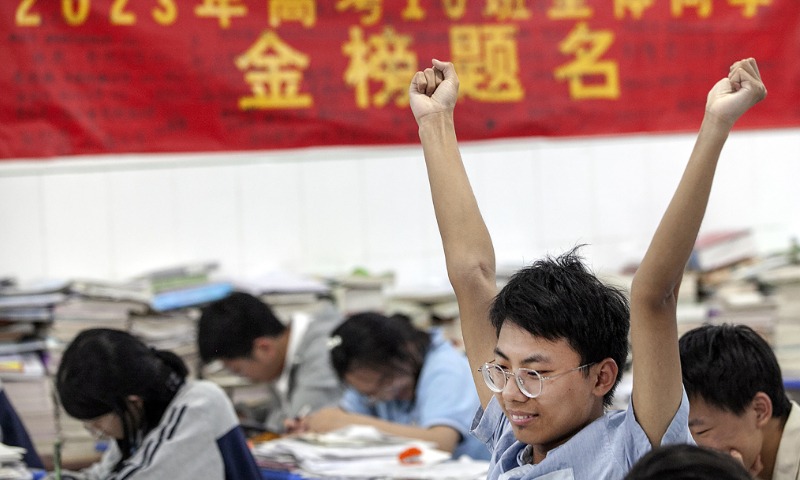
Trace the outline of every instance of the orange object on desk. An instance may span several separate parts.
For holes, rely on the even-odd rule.
[[[281,438],[281,435],[276,433],[270,432],[263,432],[252,437],[248,438],[247,442],[252,450],[253,445]]]
[[[403,464],[417,464],[421,463],[422,450],[416,447],[411,447],[401,452],[398,456],[398,460]]]

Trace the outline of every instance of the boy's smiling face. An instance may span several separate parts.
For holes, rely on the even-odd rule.
[[[516,439],[534,447],[534,462],[540,461],[549,450],[564,443],[582,428],[603,414],[603,397],[597,393],[595,369],[600,365],[596,365],[549,380],[544,378],[541,394],[535,398],[529,398],[520,391],[513,376],[509,377],[503,390],[495,394],[512,426]],[[534,369],[543,376],[556,375],[581,365],[581,357],[564,339],[551,341],[535,337],[512,322],[505,322],[500,331],[493,361],[505,369],[516,373],[518,368]]]

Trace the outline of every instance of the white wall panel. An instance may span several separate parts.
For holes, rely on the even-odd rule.
[[[45,277],[47,272],[47,261],[43,231],[44,227],[41,178],[35,175],[20,177],[0,177],[0,276],[22,272],[29,278],[34,279]]]
[[[541,194],[536,187],[541,167],[536,146],[529,150],[521,150],[511,147],[504,147],[503,143],[493,143],[488,146],[478,148],[468,149],[464,159],[483,217],[492,236],[498,264],[524,264],[532,255],[531,251],[542,239],[541,226],[538,221],[541,210]]]
[[[303,267],[303,259],[307,244],[303,219],[305,201],[301,187],[301,169],[298,164],[280,162],[243,166],[238,173],[241,190],[241,263],[237,272],[246,277],[257,276],[273,271],[297,271]]]
[[[444,278],[444,264],[420,147],[402,147],[317,149],[239,154],[88,157],[26,162],[0,162],[0,273],[25,280],[46,277],[83,277],[119,279],[175,263],[216,259],[231,276],[243,277],[279,270],[339,275],[361,265],[375,272],[394,270],[401,284],[440,284]],[[694,134],[570,139],[537,139],[462,144],[464,159],[484,216],[495,241],[499,265],[518,267],[545,253],[560,253],[578,243],[591,243],[582,252],[596,268],[611,269],[639,261],[680,177],[694,142]],[[800,237],[800,188],[800,128],[768,131],[734,131],[724,150],[703,231],[754,227],[764,248],[782,248],[792,235]]]
[[[594,193],[595,183],[602,180],[595,177],[594,172],[595,165],[587,148],[590,140],[577,140],[572,143],[559,143],[556,148],[550,148],[542,152],[542,168],[533,186],[540,192],[541,199],[538,205],[537,214],[542,244],[551,253],[557,254],[577,244],[590,243],[597,233],[597,223],[601,219],[595,218]]]
[[[371,264],[378,263],[384,265],[397,262],[399,254],[406,258],[419,257],[429,251],[432,243],[438,242],[430,193],[423,160],[420,156],[405,155],[390,158],[366,159],[360,160],[360,168],[364,179],[359,201],[364,215],[364,235],[365,262]]]
[[[112,211],[110,207],[109,180],[108,174],[100,172],[61,174],[44,176],[42,180],[44,227],[42,233],[45,250],[44,254],[47,264],[45,272],[48,276],[59,278],[69,278],[76,275],[98,278],[106,278],[113,274],[112,239],[110,233]]]
[[[173,169],[156,169],[154,170],[115,171],[108,174],[108,184],[110,200],[110,244],[112,260],[111,278],[126,278],[173,264],[181,249],[177,239],[177,206],[174,179],[177,174]]]
[[[241,189],[238,181],[237,170],[239,165],[223,165],[216,167],[205,166],[185,169],[172,174],[172,180],[175,193],[175,221],[174,226],[176,247],[172,264],[213,260],[217,260],[228,269],[236,271],[240,270],[242,235],[241,227],[242,207]]]
[[[302,172],[303,223],[306,245],[303,261],[304,271],[316,271],[327,275],[348,272],[354,268],[363,265],[365,252],[366,225],[361,191],[363,187],[359,159],[327,159],[304,161],[300,167]],[[362,154],[353,154],[353,157],[362,158]]]

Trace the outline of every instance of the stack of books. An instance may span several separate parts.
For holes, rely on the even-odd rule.
[[[800,398],[800,265],[788,262],[785,265],[759,273],[759,281],[768,286],[778,305],[776,332],[773,347],[781,367],[785,381],[791,385],[797,398]]]
[[[336,304],[341,312],[346,316],[356,313],[368,311],[387,312],[388,298],[385,291],[394,284],[394,277],[391,273],[382,275],[371,275],[357,270],[351,274],[335,277],[329,279]]]
[[[40,362],[27,377],[14,380],[3,380],[3,387],[6,394],[26,429],[37,453],[42,457],[52,453],[53,446],[58,438],[59,428],[57,418],[53,385]]]
[[[778,320],[778,310],[779,304],[775,296],[767,295],[760,291],[755,283],[747,281],[730,281],[725,284],[718,286],[713,298],[709,300],[710,307],[709,312],[709,322],[715,324],[727,323],[732,324],[743,324],[749,326],[763,337],[770,345],[774,345],[776,341],[776,328]]]
[[[328,283],[322,280],[309,276],[282,271],[273,271],[235,282],[235,288],[240,291],[247,292],[268,304],[277,317],[284,322],[289,322],[294,314],[301,312],[312,315],[325,305],[329,305],[332,300],[332,291]]]
[[[152,312],[148,314],[131,316],[129,332],[141,340],[150,347],[158,349],[171,351],[180,357],[190,370],[190,376],[197,376],[200,361],[197,346],[197,312],[187,309],[162,313]]]
[[[47,346],[46,342],[47,330],[54,320],[54,309],[67,299],[66,290],[69,282],[57,281],[46,281],[23,285],[7,280],[0,288],[0,361],[3,355],[13,355],[46,350]]]
[[[216,262],[195,263],[152,271],[122,282],[75,280],[70,287],[72,292],[83,297],[98,300],[138,303],[146,306],[153,311],[160,312],[203,305],[228,295],[232,289],[232,284],[227,281],[213,279],[212,274],[219,266]]]
[[[49,349],[48,332],[54,320],[54,311],[68,299],[68,281],[40,281],[24,284],[7,280],[0,288],[0,379],[7,396],[27,430],[36,449],[41,454],[50,450],[57,437],[57,427],[53,393],[49,375]]]

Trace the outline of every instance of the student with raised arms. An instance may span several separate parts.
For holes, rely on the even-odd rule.
[[[432,67],[416,73],[409,87],[411,109],[417,121],[449,277],[457,297],[465,348],[481,403],[472,432],[493,451],[488,479],[622,479],[635,462],[654,447],[673,443],[693,443],[688,425],[689,402],[682,386],[676,318],[677,297],[682,277],[704,215],[721,150],[735,121],[767,94],[754,59],[737,61],[707,95],[704,119],[683,176],[632,282],[630,308],[623,292],[606,285],[587,269],[574,250],[557,258],[545,258],[520,271],[497,293],[494,249],[461,160],[454,125],[454,110],[458,96],[459,81],[454,64],[435,60]],[[629,329],[633,356],[633,387],[631,404],[626,411],[607,411],[627,355]]]

